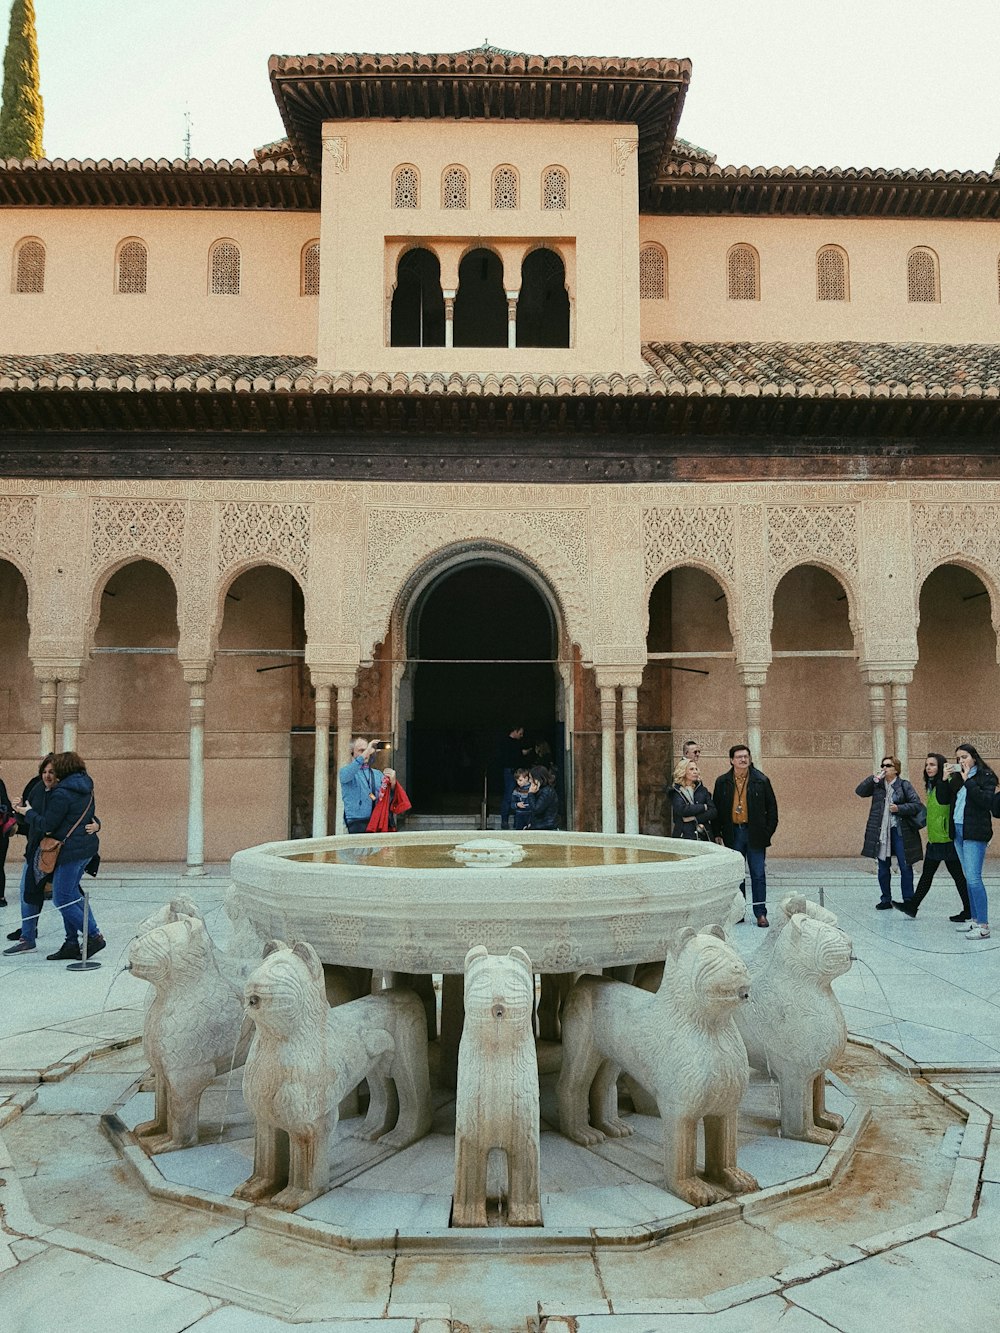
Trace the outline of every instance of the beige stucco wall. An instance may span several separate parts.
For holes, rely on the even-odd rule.
[[[323,369],[581,372],[639,370],[637,243],[638,206],[635,126],[528,123],[329,122],[324,128],[322,216],[323,286],[320,302],[319,362]],[[563,254],[571,300],[572,347],[565,349],[428,349],[388,347],[388,312],[399,250],[418,243],[437,252],[442,261],[442,288],[455,289],[461,254],[479,244],[489,244],[503,258],[507,290],[519,289],[521,258],[543,241]],[[441,208],[441,175],[449,165],[463,165],[470,173],[470,208],[463,210]],[[412,164],[420,174],[420,208],[404,209],[392,207],[392,174],[399,164]],[[569,172],[569,208],[563,212],[541,207],[542,170],[556,164]],[[491,189],[493,169],[506,163],[519,171],[519,208],[494,210]]]
[[[853,787],[872,766],[868,681],[910,685],[911,756],[969,738],[994,760],[1000,753],[1000,679],[995,621],[1000,618],[1000,574],[994,537],[1000,521],[1000,483],[772,483],[606,486],[506,486],[165,481],[37,482],[0,482],[0,679],[7,683],[0,714],[0,774],[17,788],[37,761],[40,675],[64,680],[82,671],[79,744],[100,783],[109,820],[104,846],[110,859],[183,859],[186,822],[187,692],[180,667],[214,667],[206,692],[206,849],[210,860],[284,832],[288,819],[293,726],[309,724],[309,670],[347,680],[404,619],[406,594],[441,559],[503,551],[549,591],[567,649],[579,649],[585,686],[593,693],[595,665],[606,682],[643,680],[640,731],[644,813],[653,810],[670,754],[663,729],[699,736],[710,775],[722,769],[727,746],[745,735],[744,671],[762,672],[762,765],[775,781],[783,811],[777,855],[855,854],[863,815]],[[647,665],[647,610],[652,590],[669,571],[676,571],[667,649],[650,640],[652,651],[732,651],[697,675]],[[260,673],[260,659],[226,656],[224,649],[303,646],[307,667]],[[391,668],[376,695],[360,697],[356,715],[392,734]],[[91,652],[95,646],[175,647],[176,653],[131,658]],[[592,720],[573,720],[579,755],[597,752]],[[852,656],[817,660],[771,657],[800,649],[841,649]],[[966,664],[971,680],[956,675],[956,639]],[[600,766],[586,777],[593,794]]]
[[[319,236],[319,217],[313,214],[242,211],[31,208],[0,210],[0,253],[7,268],[0,281],[0,346],[5,353],[118,353],[315,354],[318,297],[300,297],[300,258],[303,245]],[[15,245],[25,236],[40,239],[46,247],[45,291],[39,295],[13,293]],[[148,251],[146,295],[115,293],[116,246],[126,238],[143,239]],[[209,249],[219,239],[235,240],[241,251],[240,294],[233,296],[209,295]]]
[[[845,340],[905,342],[996,342],[1000,336],[997,263],[1000,252],[1000,221],[954,221],[741,217],[658,217],[644,214],[640,219],[640,241],[661,243],[668,255],[669,289],[666,301],[641,301],[642,341]],[[816,252],[828,243],[840,246],[849,257],[850,299],[847,303],[816,300]],[[760,255],[760,301],[728,300],[726,259],[731,245],[751,243]],[[915,247],[929,247],[939,256],[940,303],[912,303],[907,300],[907,254]]]

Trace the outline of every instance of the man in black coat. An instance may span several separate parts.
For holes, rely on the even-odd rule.
[[[769,778],[753,765],[750,750],[746,745],[738,744],[729,749],[730,769],[716,780],[713,797],[716,813],[713,827],[717,842],[742,853],[750,873],[753,911],[758,927],[768,927],[766,900],[766,852],[779,822],[777,803]],[[740,890],[746,897],[744,880]]]

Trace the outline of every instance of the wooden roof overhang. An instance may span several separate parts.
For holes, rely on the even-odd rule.
[[[689,60],[593,57],[545,57],[485,48],[449,54],[344,54],[270,57],[269,70],[274,95],[296,157],[314,171],[320,168],[322,122],[363,119],[400,120],[525,120],[630,123],[637,124],[640,193],[649,187],[669,154],[692,72]]]
[[[968,171],[763,167],[721,167],[700,162],[676,162],[653,182],[643,203],[643,212],[668,215],[805,216],[919,218],[931,219],[991,219],[1000,217],[1000,174]]]
[[[0,207],[122,207],[180,209],[243,209],[293,211],[319,211],[320,191],[318,179],[289,160],[159,160],[0,159]]]

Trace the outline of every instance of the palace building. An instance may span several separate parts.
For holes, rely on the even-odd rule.
[[[187,862],[193,873],[244,846],[337,827],[337,770],[354,731],[385,738],[417,813],[454,821],[498,808],[497,740],[519,721],[555,749],[571,828],[660,832],[662,791],[684,738],[698,738],[709,783],[744,739],[774,784],[782,811],[776,855],[856,855],[866,814],[853,789],[888,750],[918,782],[923,753],[970,739],[989,757],[1000,755],[1000,172],[725,166],[678,135],[692,66],[685,59],[536,57],[487,47],[450,54],[273,56],[268,75],[288,136],[244,161],[0,161],[0,245],[10,276],[0,287],[0,772],[13,792],[49,748],[79,748],[96,780],[107,857]]]

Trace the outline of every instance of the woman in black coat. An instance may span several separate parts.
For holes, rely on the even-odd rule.
[[[7,934],[7,939],[15,941],[13,947],[4,949],[4,955],[34,951],[38,919],[44,904],[44,889],[46,880],[37,880],[34,871],[34,861],[42,833],[31,828],[27,819],[21,812],[29,806],[40,810],[47,792],[56,786],[57,780],[53,764],[54,754],[50,751],[40,762],[37,775],[32,777],[25,786],[20,801],[14,808],[18,816],[18,833],[27,838],[24,857],[25,861],[20,883],[21,927]]]
[[[5,862],[9,846],[10,837],[16,828],[16,818],[5,784],[0,778],[0,907],[7,906],[6,895],[6,885]],[[15,821],[8,828],[8,821]]]
[[[530,769],[530,784],[528,790],[529,817],[527,828],[533,831],[557,829],[559,824],[559,802],[551,770],[541,765],[536,765]]]
[[[711,841],[710,829],[716,818],[716,808],[707,787],[701,782],[699,769],[696,760],[683,759],[675,766],[672,784],[665,790],[672,810],[672,836],[676,838]]]
[[[977,749],[969,742],[956,747],[956,764],[950,766],[949,784],[956,795],[951,812],[951,829],[954,841],[966,878],[970,901],[971,920],[964,932],[970,940],[984,940],[990,937],[987,895],[982,876],[982,869],[987,847],[992,837],[992,808],[998,785],[997,775],[982,759]]]
[[[881,899],[876,905],[877,910],[891,910],[891,860],[894,855],[899,868],[903,903],[909,903],[914,895],[912,866],[923,859],[923,849],[919,831],[914,821],[924,805],[912,784],[900,776],[898,759],[888,755],[882,760],[880,773],[867,776],[856,788],[856,794],[871,801],[861,855],[877,860]]]

